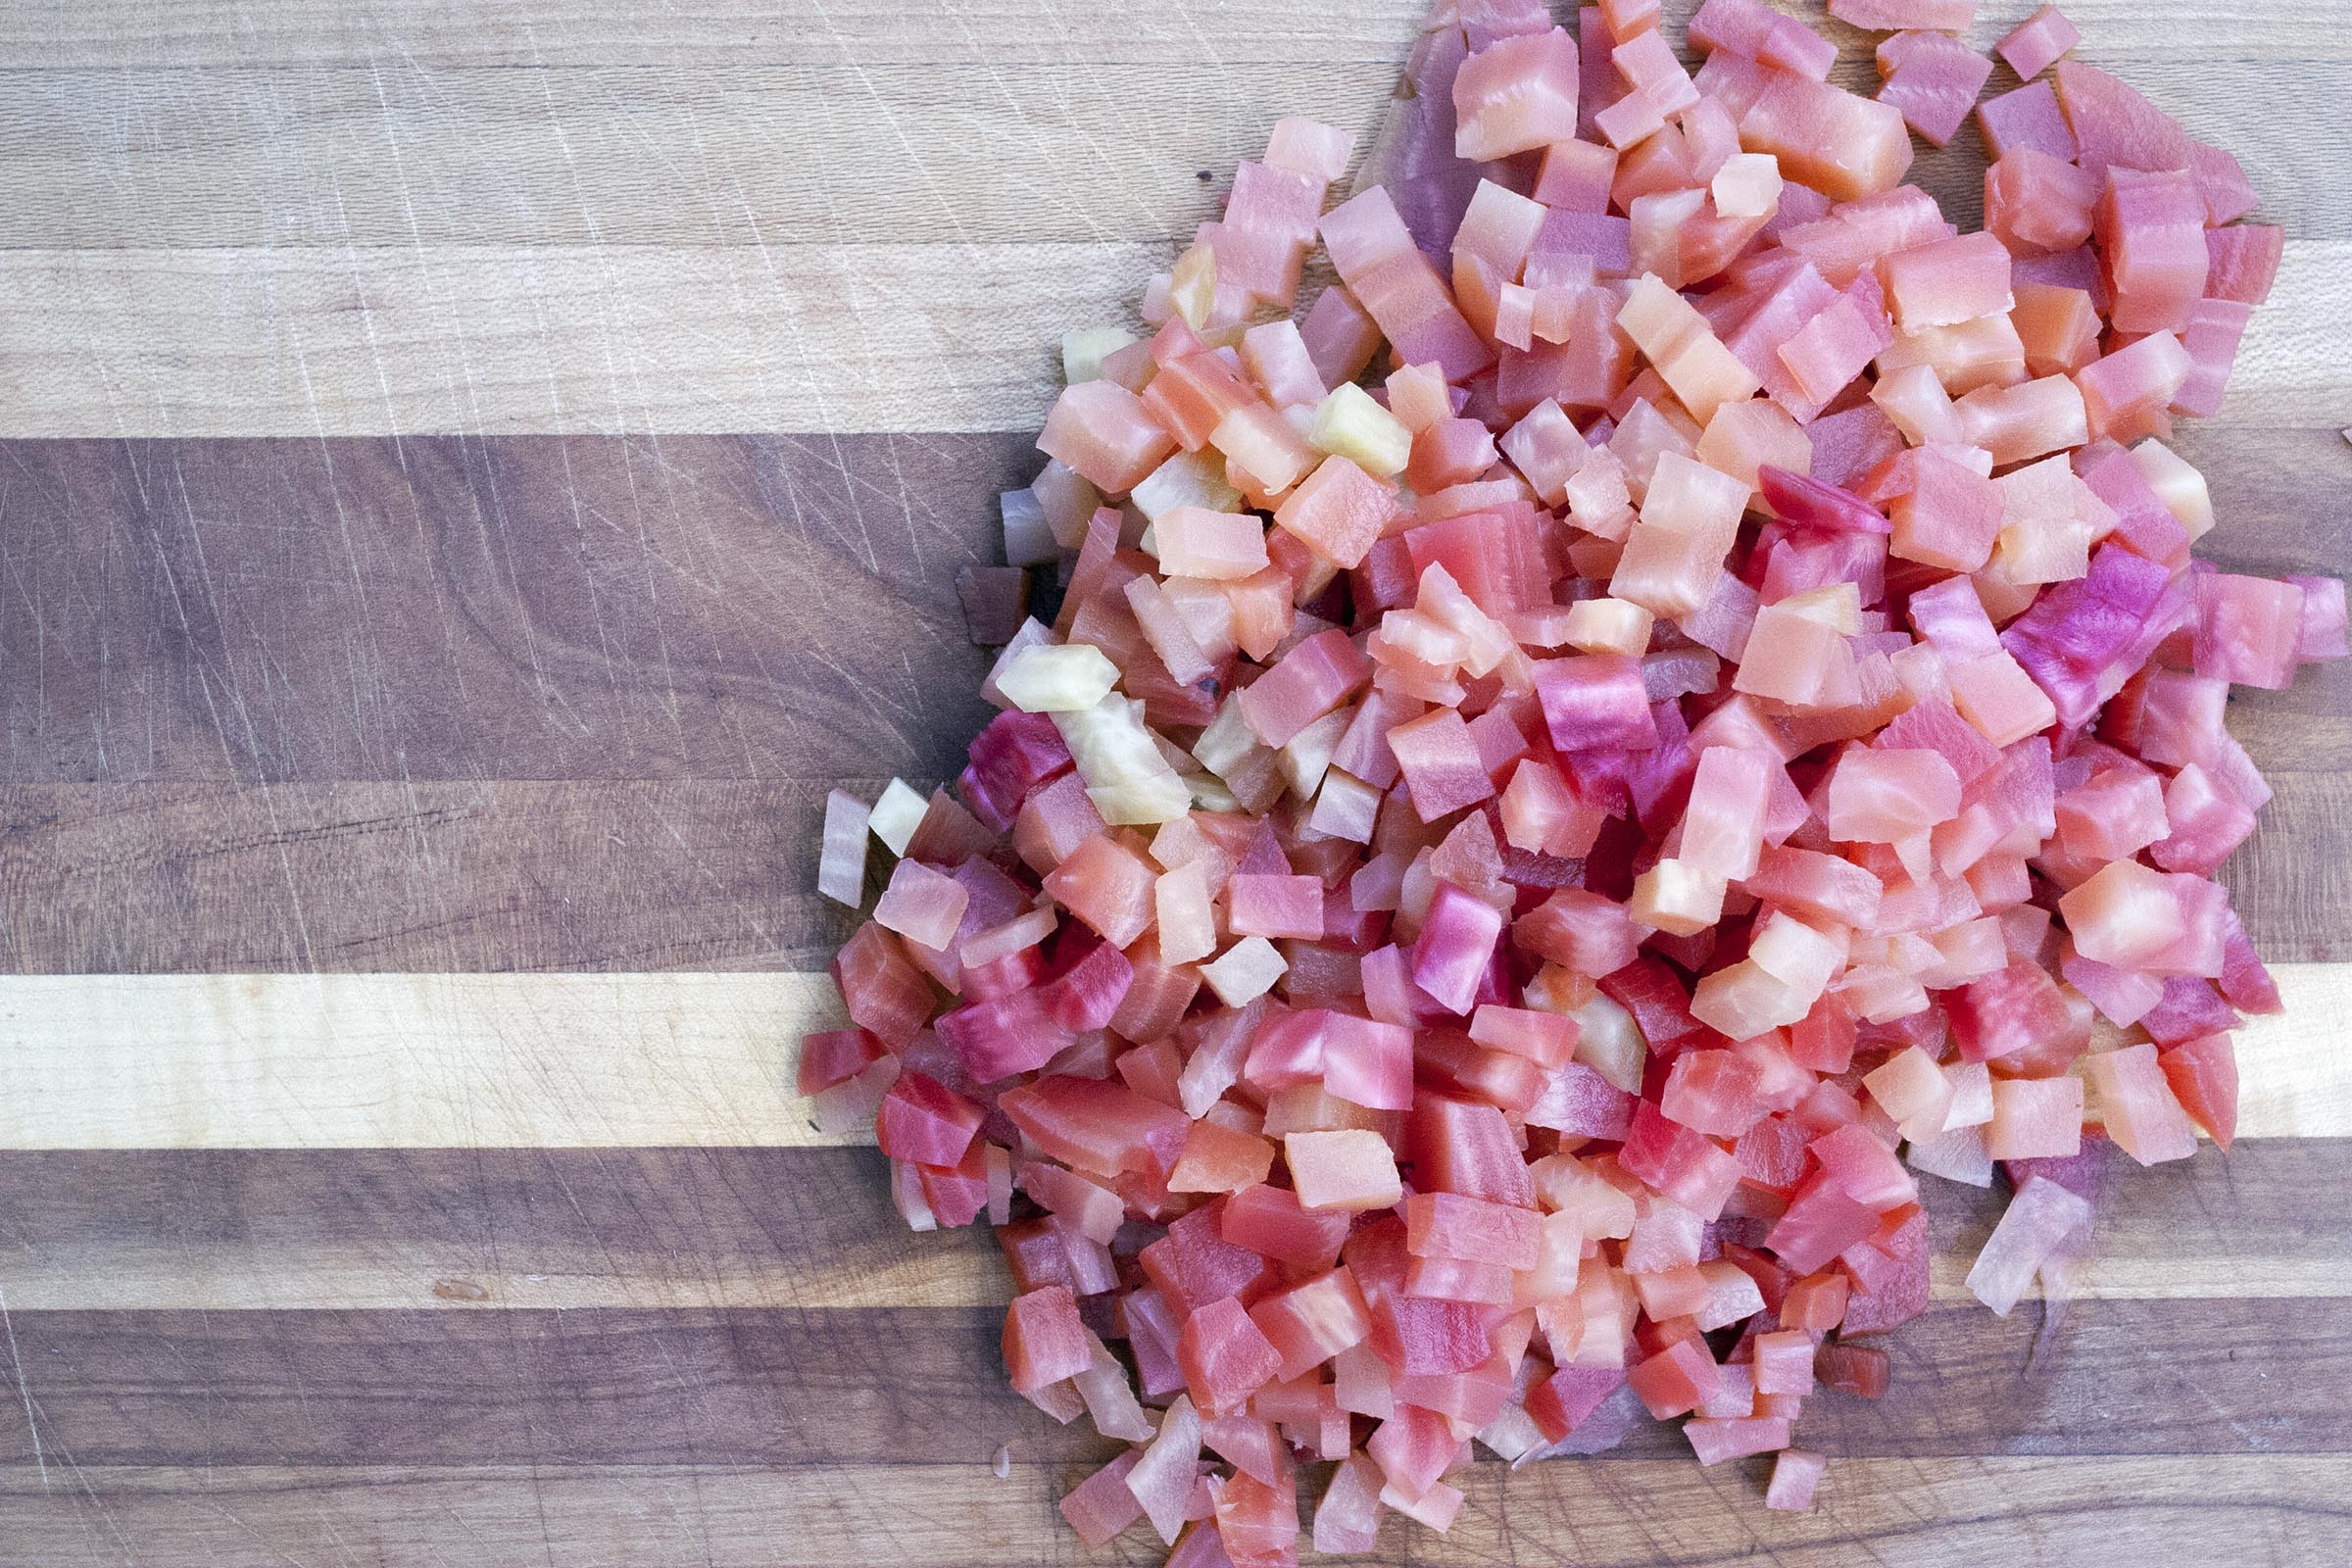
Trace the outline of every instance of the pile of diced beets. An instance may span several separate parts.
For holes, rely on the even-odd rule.
[[[1090,1545],[1146,1519],[1188,1568],[1296,1562],[1302,1461],[1335,1461],[1312,1510],[1317,1550],[1369,1551],[1383,1505],[1445,1530],[1472,1438],[1509,1460],[1610,1446],[1641,1414],[1677,1421],[1701,1463],[1773,1452],[1767,1507],[1806,1508],[1825,1461],[1790,1443],[1815,1389],[1878,1397],[1888,1361],[1871,1340],[1923,1310],[1930,1259],[1916,1172],[2014,1193],[1968,1284],[2003,1314],[2035,1284],[2056,1298],[2086,1249],[2099,1154],[2171,1161],[2232,1136],[2234,1026],[2279,1001],[2214,874],[2271,793],[2223,721],[2230,684],[2283,689],[2300,663],[2346,652],[2342,582],[2226,574],[2190,557],[2214,517],[2204,478],[2163,443],[2177,414],[2210,415],[2281,252],[2239,167],[2111,75],[2064,59],[2077,34],[2046,7],[1999,45],[2025,85],[1979,103],[1992,66],[1958,40],[1974,0],[1831,0],[1832,16],[1885,30],[1876,100],[1829,84],[1835,46],[1758,0],[1706,0],[1690,24],[1695,78],[1657,29],[1656,0],[1586,8],[1572,35],[1530,0],[1442,3],[1356,194],[1325,213],[1350,138],[1289,120],[1142,305],[1152,333],[1073,332],[1035,484],[1003,500],[1008,562],[963,581],[998,708],[954,790],[830,803],[821,885],[858,905],[870,832],[899,858],[834,971],[854,1025],[805,1042],[799,1081],[829,1130],[873,1123],[910,1226],[993,1224],[1018,1288],[1003,1336],[1013,1387],[1051,1415],[1129,1445],[1061,1505]],[[1905,176],[1914,132],[1940,144],[1973,107],[1988,149],[1984,231],[1962,235]],[[1032,571],[1061,588],[1053,624],[1022,619]],[[1317,241],[1338,277],[1292,314]]]

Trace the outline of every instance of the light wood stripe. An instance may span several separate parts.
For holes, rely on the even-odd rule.
[[[0,982],[0,1052],[12,1064],[13,1089],[0,1105],[0,1148],[386,1148],[803,1147],[820,1142],[793,1102],[798,1035],[839,1015],[823,975],[656,974],[522,975],[16,976]]]
[[[2264,0],[2260,6],[2239,8],[2237,14],[2198,7],[2165,13],[2161,25],[2151,25],[2144,0],[2072,0],[2062,9],[2086,39],[2078,56],[2101,65],[2109,59],[2133,62],[2171,60],[2211,65],[2218,61],[2352,59],[2352,38],[2341,28],[2336,0]],[[1988,47],[2034,8],[2015,0],[2011,4],[1983,7],[1967,35],[1974,44]],[[1820,24],[1820,10],[1799,0],[1780,0],[1776,7]],[[2190,105],[2169,101],[2167,107],[2177,114]]]
[[[779,1261],[744,1264],[715,1277],[671,1276],[650,1271],[626,1274],[562,1274],[442,1266],[421,1248],[413,1255],[323,1247],[255,1250],[236,1256],[233,1271],[195,1271],[144,1249],[76,1248],[63,1267],[6,1269],[5,1295],[12,1310],[203,1311],[279,1310],[747,1309],[945,1308],[1002,1305],[1014,1294],[1004,1264],[982,1232],[954,1237],[925,1236],[893,1265],[845,1273],[814,1271]],[[2352,1289],[2327,1288],[2279,1293],[2291,1295],[2346,1295]],[[2207,1295],[2250,1294],[2220,1289]]]
[[[1213,6],[1171,7],[1149,0],[1089,0],[1082,17],[1054,0],[941,0],[914,28],[895,0],[825,0],[810,25],[782,24],[776,6],[757,0],[712,0],[686,11],[601,0],[180,0],[162,17],[139,0],[24,0],[0,16],[0,70],[358,65],[390,58],[420,68],[610,66],[617,61],[667,65],[1020,66],[1048,54],[1076,68],[1142,63],[1189,73],[1243,59],[1303,65],[1397,60],[1428,10],[1417,0],[1223,0]],[[2140,0],[2078,0],[2066,10],[2084,35],[2083,56],[2099,63],[2216,65],[2352,60],[2334,0],[2266,0],[2260,7],[2170,14],[2154,28]],[[1868,35],[1825,18],[1819,6],[1780,0],[1777,6],[1853,47]],[[1987,8],[1966,36],[1985,48],[2013,24],[2022,7]],[[1678,32],[1683,6],[1668,7]]]
[[[951,1238],[921,1237],[926,1252],[894,1267],[847,1276],[812,1276],[786,1264],[744,1268],[718,1279],[431,1270],[429,1258],[347,1254],[330,1248],[276,1250],[239,1257],[237,1272],[197,1275],[169,1267],[143,1252],[95,1247],[76,1250],[68,1267],[53,1267],[4,1286],[12,1309],[139,1311],[424,1309],[454,1310],[643,1308],[704,1309],[979,1307],[1003,1305],[1012,1298],[1012,1284],[993,1249]],[[2104,1250],[2090,1260],[2074,1296],[2084,1300],[2269,1299],[2352,1297],[2352,1263],[2340,1258],[2266,1266],[2257,1258],[2191,1259],[2117,1256]],[[1933,1299],[1957,1303],[1973,1299],[1964,1280],[1975,1259],[1973,1253],[1934,1259]],[[2102,1233],[2100,1247],[2112,1248],[2112,1233]]]
[[[1187,75],[1183,92],[1167,92],[1168,65],[1105,64],[1078,74],[1058,58],[964,68],[880,64],[433,70],[392,58],[354,68],[0,72],[0,170],[10,173],[12,199],[0,213],[0,248],[554,244],[703,246],[1179,239],[1214,213],[1237,161],[1261,154],[1271,121],[1285,113],[1334,116],[1367,147],[1396,75],[1389,58],[1335,64],[1315,74],[1259,58]]]
[[[2090,1300],[2271,1299],[2352,1297],[2352,1261],[2341,1257],[2302,1259],[2281,1263],[2256,1257],[2195,1258],[2117,1254],[2114,1231],[2099,1231],[2095,1250],[2075,1287],[2073,1298]],[[1963,1302],[1976,1298],[1965,1283],[1978,1251],[1973,1248],[1961,1253],[1938,1252],[1931,1258],[1931,1288],[1934,1300]],[[2036,1283],[2020,1299],[2039,1300],[2042,1293]],[[2229,1157],[2205,1149],[2199,1156],[2218,1161]],[[2116,1180],[2132,1181],[2133,1172],[2118,1170]]]
[[[2282,1014],[2252,1019],[2237,1036],[2240,1078],[2239,1137],[2247,1138],[2339,1137],[2352,1135],[2352,1053],[2345,1050],[2346,1020],[2352,1018],[2352,963],[2279,964],[2274,970],[2286,1008]]]
[[[0,1098],[0,1149],[824,1147],[854,1142],[814,1134],[792,1099],[798,1037],[842,1019],[829,983],[821,974],[623,974],[15,976],[0,979],[0,1052],[12,1065],[10,1094]],[[2253,1021],[2241,1035],[2241,1137],[2352,1137],[2352,1055],[2341,1049],[2342,1019],[2352,1012],[2352,964],[2280,965],[2286,1014]]]
[[[1069,326],[1125,321],[1147,276],[1170,256],[1165,242],[783,245],[754,246],[466,245],[3,251],[0,265],[0,436],[322,436],[441,432],[652,433],[824,430],[890,432],[1036,429],[1058,385],[1058,335]],[[2333,428],[2352,422],[2352,376],[2340,352],[2341,300],[2352,296],[2352,242],[2290,243],[2276,295],[2252,325],[2217,427]]]
[[[1396,61],[1428,9],[1419,0],[1233,0],[1171,7],[1156,0],[1088,0],[1082,12],[1064,0],[937,0],[915,26],[903,0],[824,0],[789,10],[769,0],[704,0],[690,7],[638,5],[629,0],[178,0],[163,13],[143,0],[24,0],[0,13],[0,68],[196,67],[363,65],[385,58],[420,68],[657,65],[1021,66],[1049,57],[1077,71],[1107,64],[1151,64],[1198,74],[1204,62],[1258,61],[1316,67],[1347,61]],[[2327,0],[2290,0],[2275,18],[2282,56],[2296,37],[2282,18],[2320,12]]]
[[[969,1238],[921,1237],[919,1253],[895,1266],[848,1275],[816,1275],[783,1264],[744,1267],[714,1279],[634,1275],[519,1273],[473,1268],[433,1272],[431,1257],[345,1253],[331,1248],[262,1250],[237,1257],[235,1272],[194,1273],[143,1252],[94,1246],[3,1287],[13,1310],[177,1311],[416,1309],[454,1310],[645,1308],[711,1309],[926,1308],[1002,1306],[1014,1293],[1002,1261],[976,1235]],[[2352,1263],[2338,1257],[2269,1265],[2262,1259],[2118,1256],[2114,1233],[2105,1232],[2074,1294],[2082,1300],[2277,1299],[2352,1297]],[[1954,1303],[1973,1299],[1965,1281],[1975,1253],[1935,1258],[1932,1298]],[[2039,1299],[2037,1286],[2023,1298]]]
[[[2299,241],[2290,237],[2272,297],[2251,319],[2219,415],[2195,428],[2251,426],[2281,429],[2312,428],[2352,421],[2352,365],[2343,354],[2345,298],[2352,295],[2352,243]]]
[[[1058,335],[1070,325],[1121,321],[1167,246],[1108,243],[1054,245],[785,245],[705,248],[460,246],[0,252],[0,436],[330,436],[354,434],[975,430],[1037,426],[1058,374]]]
[[[688,10],[643,7],[624,0],[179,0],[162,15],[141,0],[23,0],[0,14],[0,69],[362,65],[380,56],[438,70],[479,66],[605,66],[616,61],[681,64],[1027,64],[1047,53],[1075,67],[1141,62],[1193,72],[1204,61],[1278,61],[1308,66],[1364,60],[1394,61],[1428,9],[1417,0],[1233,0],[1175,8],[1150,0],[1089,0],[1082,24],[1056,0],[943,0],[925,12],[932,24],[913,28],[896,0],[825,0],[817,26],[781,25],[773,0],[709,0]],[[2307,61],[2352,60],[2336,0],[2265,0],[2261,7],[2172,12],[2153,27],[2142,0],[2076,0],[2065,9],[2085,36],[2085,54],[2099,63]],[[1987,7],[1968,35],[1978,46],[1990,45],[2028,7]],[[1781,0],[1777,6],[1849,41],[1861,35],[1823,18],[1820,7]]]
[[[1369,147],[1406,44],[1401,31],[1390,47],[1305,73],[1293,64],[1243,55],[1200,71],[1195,44],[1162,47],[1170,58],[1074,68],[1056,52],[1026,61],[907,64],[885,62],[438,69],[391,55],[355,67],[0,71],[0,159],[13,198],[0,213],[0,247],[200,247],[229,245],[650,244],[673,245],[1178,239],[1214,212],[1237,160],[1258,156],[1273,118],[1298,112],[1333,119]],[[2188,105],[2193,130],[2240,156],[2264,196],[2263,214],[2305,240],[2352,240],[2352,194],[2331,176],[2333,149],[2307,119],[2274,114],[2272,104],[2328,90],[2341,67],[2306,58],[2123,61],[2094,36],[2083,56],[2123,70],[2158,103]],[[1923,154],[1911,177],[1953,204],[1955,219],[1981,210],[1982,150],[1972,134],[1947,152]],[[1860,46],[1846,56],[1859,90],[1876,90],[1877,75]]]
[[[13,1546],[27,1561],[463,1562],[479,1567],[623,1562],[654,1568],[725,1568],[871,1561],[1005,1568],[1080,1559],[1052,1509],[1086,1466],[1033,1461],[1016,1447],[1011,1475],[998,1482],[986,1471],[998,1435],[973,1431],[968,1461],[934,1465],[327,1467],[13,1467],[0,1474]],[[2218,1559],[2254,1567],[2321,1562],[2352,1526],[2343,1497],[2352,1463],[2340,1455],[2206,1455],[2187,1465],[2173,1457],[1838,1458],[1811,1514],[1766,1512],[1757,1465],[1693,1466],[1687,1457],[1568,1459],[1512,1472],[1489,1460],[1454,1478],[1470,1495],[1451,1531],[1441,1536],[1392,1516],[1382,1530],[1381,1559],[1448,1568],[1537,1562],[1671,1562],[1690,1568],[1771,1561],[1778,1568],[1847,1568],[1862,1555],[1881,1568],[1952,1568],[1953,1564],[2131,1562],[2136,1568],[2205,1568]],[[1162,1550],[1143,1527],[1120,1540],[1119,1560],[1155,1560]]]

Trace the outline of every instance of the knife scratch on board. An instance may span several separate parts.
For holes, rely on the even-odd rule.
[[[5,1329],[6,1340],[25,1417],[32,1450],[42,1489],[46,1492],[49,1485],[40,1435],[25,1374],[17,1345],[12,1316],[7,1308],[5,1289],[0,1289],[0,1327]]]

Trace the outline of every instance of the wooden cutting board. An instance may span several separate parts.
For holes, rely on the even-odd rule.
[[[942,0],[650,6],[611,0],[24,0],[0,13],[0,1563],[1012,1564],[1082,1561],[1051,1503],[1102,1450],[1004,1393],[993,1347],[1005,1283],[984,1240],[899,1231],[875,1152],[814,1138],[789,1099],[794,1038],[827,1010],[819,970],[847,924],[809,893],[823,792],[943,776],[982,714],[952,578],[993,555],[994,494],[1026,480],[1064,325],[1113,320],[1282,112],[1371,131],[1419,15],[1419,0]],[[1936,1307],[1893,1339],[1897,1386],[1884,1403],[1819,1399],[1802,1437],[1840,1457],[1816,1515],[1767,1515],[1748,1469],[1697,1470],[1662,1431],[1600,1460],[1473,1472],[1462,1522],[1445,1539],[1393,1521],[1385,1560],[1446,1563],[2305,1564],[2352,1557],[2352,1079],[2341,1030],[2352,1004],[2352,667],[2238,700],[2232,722],[2279,794],[2229,879],[2297,1010],[2247,1035],[2247,1141],[2118,1184],[2086,1293],[2035,1353],[2038,1308],[1994,1320],[1938,1265]],[[2182,432],[2224,519],[2205,554],[2263,571],[2352,566],[2352,191],[2351,37],[2336,0],[2076,0],[2085,52],[2242,157],[2290,244],[2223,416]],[[1959,218],[1976,212],[1972,133],[1920,165]],[[1965,1251],[1991,1221],[1988,1199],[1945,1189],[1938,1241]]]

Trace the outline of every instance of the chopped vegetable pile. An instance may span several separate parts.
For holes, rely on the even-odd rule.
[[[1613,0],[1557,28],[1533,0],[1446,0],[1355,194],[1325,212],[1350,138],[1289,119],[1142,305],[1152,333],[1072,332],[1035,483],[1003,499],[1008,565],[961,584],[977,636],[1005,644],[985,690],[997,707],[954,791],[830,802],[820,886],[858,905],[870,832],[899,857],[877,906],[833,968],[854,1025],[805,1042],[800,1084],[830,1130],[873,1122],[900,1210],[916,1230],[990,1221],[1017,1283],[1003,1348],[1017,1392],[1128,1446],[1061,1504],[1089,1545],[1146,1519],[1182,1565],[1296,1563],[1301,1460],[1337,1461],[1312,1508],[1317,1550],[1369,1551],[1383,1506],[1445,1530],[1472,1437],[1511,1461],[1609,1447],[1642,1415],[1678,1422],[1701,1464],[1772,1452],[1767,1508],[1807,1508],[1825,1460],[1791,1444],[1808,1398],[1884,1393],[1882,1335],[1924,1309],[1930,1257],[1917,1173],[2014,1192],[1967,1285],[2000,1314],[2035,1287],[2055,1301],[2087,1245],[2102,1150],[2153,1164],[2231,1141],[2237,1090],[2230,1031],[2279,999],[2214,875],[2271,793],[2223,721],[2230,684],[2283,689],[2300,663],[2346,653],[2342,582],[2224,573],[2190,557],[2215,518],[2204,478],[2164,443],[2176,415],[2210,415],[2281,252],[2240,169],[2117,78],[2066,58],[2077,32],[2045,6],[1998,45],[2025,84],[1979,103],[1992,65],[1957,39],[1973,0],[1831,0],[1833,16],[1885,31],[1876,100],[1831,85],[1832,44],[1759,0],[1706,0],[1690,24],[1695,77],[1657,29],[1656,0]],[[1915,133],[1941,144],[1973,108],[1990,151],[1983,232],[1961,234],[1905,175]],[[1028,568],[1058,573],[1054,622],[1023,619]],[[1292,314],[1317,241],[1338,277]]]

